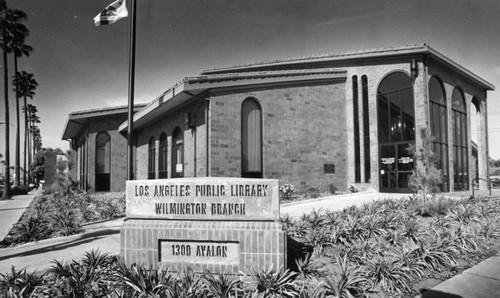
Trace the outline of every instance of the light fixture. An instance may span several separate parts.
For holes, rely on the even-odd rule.
[[[391,129],[392,136],[393,135],[400,134],[406,131],[407,127],[406,122],[404,122],[401,116],[397,116],[393,118],[390,129]]]
[[[410,66],[411,76],[413,80],[418,76],[418,71],[419,73],[418,66],[418,61],[417,63],[416,59],[412,59],[411,62]]]

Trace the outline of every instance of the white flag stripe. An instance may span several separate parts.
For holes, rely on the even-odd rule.
[[[128,16],[128,12],[126,7],[125,0],[117,0],[109,5],[100,13],[94,18],[95,25],[97,26],[101,25],[112,24],[119,20]]]

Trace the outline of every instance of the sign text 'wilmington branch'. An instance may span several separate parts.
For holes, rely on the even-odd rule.
[[[266,197],[268,194],[268,184],[259,184],[251,185],[245,184],[224,186],[226,185],[179,185],[169,184],[163,185],[135,185],[134,190],[135,196],[142,197],[199,197],[203,198],[212,197]],[[246,212],[245,203],[232,203],[178,202],[154,202],[154,213],[159,215],[162,214],[185,215],[245,215]]]

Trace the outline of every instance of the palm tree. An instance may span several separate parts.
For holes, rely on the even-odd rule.
[[[14,186],[19,186],[21,177],[20,172],[20,122],[19,91],[19,87],[17,83],[18,67],[18,58],[25,56],[29,56],[33,50],[33,48],[24,42],[26,38],[29,34],[27,27],[20,23],[15,24],[15,28],[12,42],[11,43],[11,47],[14,57],[14,72],[15,74],[13,82],[15,95],[16,95],[16,138],[15,161],[15,170],[16,176]],[[24,182],[26,181],[24,177]]]
[[[4,74],[4,92],[5,114],[5,122],[9,123],[10,119],[9,119],[8,78],[8,63],[7,54],[12,52],[12,42],[17,34],[22,31],[23,27],[27,30],[25,26],[21,22],[25,20],[27,17],[26,13],[20,10],[8,8],[5,0],[0,0],[0,32],[1,38],[0,45],[2,49]],[[10,169],[10,132],[9,125],[5,125],[5,152],[6,168]],[[1,199],[9,199],[10,189],[10,174],[7,170],[5,174],[4,189]]]
[[[28,118],[27,99],[28,97],[32,99],[35,93],[34,91],[38,85],[37,81],[34,78],[34,74],[24,71],[20,71],[17,76],[17,84],[18,88],[19,96],[23,97],[24,101],[24,108],[23,106],[24,114],[25,125],[24,140],[24,168],[29,170],[29,162],[27,168],[28,152],[29,126]],[[27,171],[25,170],[23,178],[26,184],[27,178]],[[29,173],[28,177],[30,177]]]
[[[32,104],[27,105],[29,129],[28,148],[29,153],[28,156],[28,163],[30,167],[30,175],[31,173],[31,165],[34,159],[35,153],[36,153],[36,149],[39,145],[35,143],[35,135],[37,127],[36,128],[35,123],[40,123],[40,119],[36,114],[38,111],[36,106]],[[30,176],[30,180],[32,178],[31,174]]]

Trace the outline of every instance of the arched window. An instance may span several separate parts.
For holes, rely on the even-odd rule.
[[[149,141],[148,148],[148,179],[155,179],[156,177],[155,166],[156,158],[155,160],[156,150],[156,146],[154,137],[151,137]]]
[[[434,147],[433,148],[435,156],[437,161],[436,165],[438,169],[442,170],[443,176],[443,182],[440,189],[444,192],[449,191],[448,159],[448,148],[447,105],[446,97],[442,83],[435,77],[432,77],[429,81],[429,93],[430,127],[433,138]]]
[[[467,127],[467,115],[465,99],[461,91],[457,88],[454,88],[452,95],[452,124],[453,138],[454,180],[454,190],[469,190],[468,157],[468,147],[467,140],[468,142]]]
[[[95,191],[110,191],[110,176],[111,154],[111,148],[110,135],[106,132],[99,132],[96,137],[96,149],[95,172]]]
[[[402,72],[394,72],[385,77],[378,87],[377,97],[378,113],[378,129],[380,164],[380,190],[386,192],[410,192],[408,179],[412,173],[414,165],[413,158],[407,149],[410,144],[414,144],[415,140],[415,121],[413,89],[411,80],[409,76]]]
[[[261,108],[258,102],[252,98],[248,98],[243,101],[241,117],[242,123],[241,127],[242,167],[242,177],[253,178],[263,178],[262,161],[262,113]]]
[[[171,160],[172,169],[172,173],[171,177],[175,178],[184,176],[184,170],[183,163],[184,157],[183,134],[180,128],[178,126],[174,131],[172,138],[172,156]]]
[[[160,137],[159,152],[159,178],[167,178],[167,152],[168,150],[167,137],[165,133],[162,133]]]

